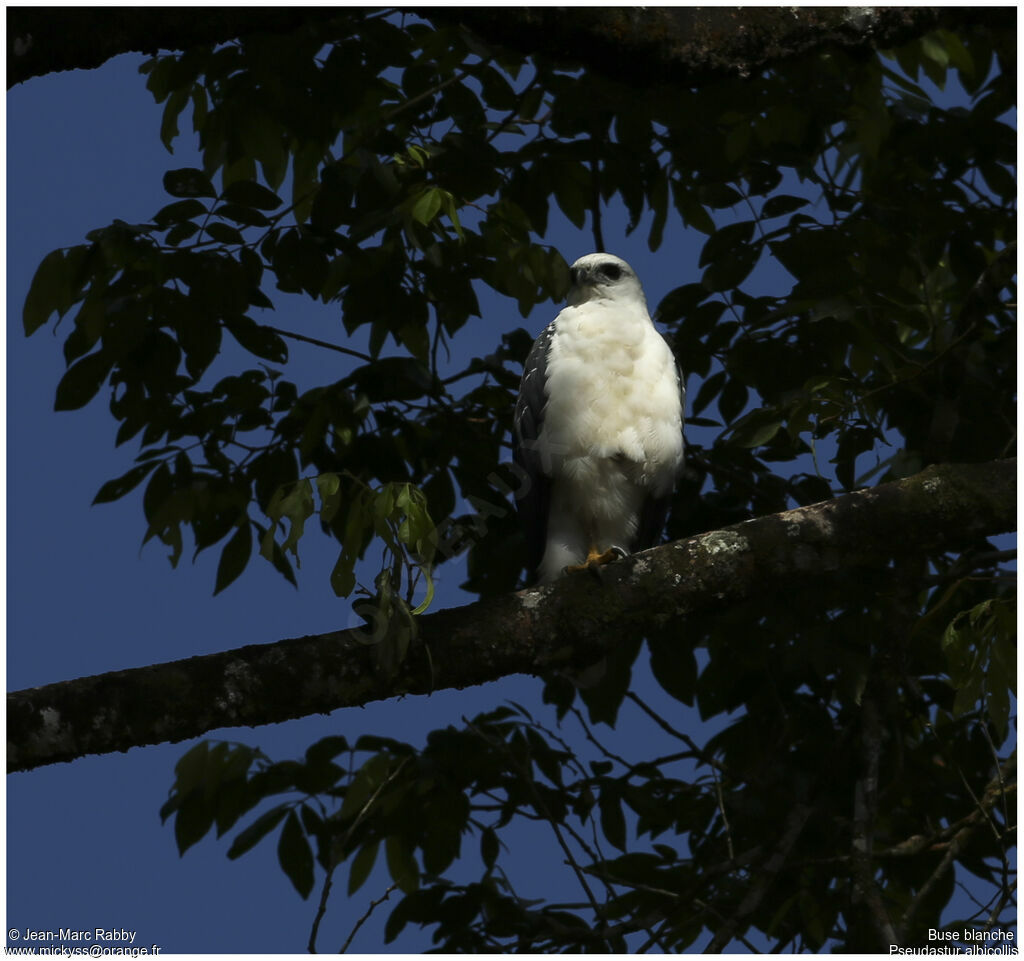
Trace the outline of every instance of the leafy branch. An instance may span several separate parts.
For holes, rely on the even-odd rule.
[[[1015,528],[1015,460],[978,465],[934,466],[913,477],[782,514],[763,517],[628,558],[606,570],[601,579],[576,575],[547,586],[417,618],[419,643],[390,675],[378,671],[376,651],[352,631],[277,642],[171,663],[48,685],[8,695],[8,767],[19,770],[87,754],[125,749],[133,745],[190,738],[216,727],[269,723],[401,694],[474,684],[519,672],[542,674],[602,658],[626,624],[637,633],[772,591],[798,577],[808,585],[861,568],[875,569],[892,554],[921,554]],[[96,724],[93,705],[105,703],[105,724]],[[890,535],[896,523],[903,534],[897,544]],[[147,704],[146,717],[138,716],[136,704]]]

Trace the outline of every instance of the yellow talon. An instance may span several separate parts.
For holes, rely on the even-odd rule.
[[[568,565],[565,570],[568,572],[573,572],[597,568],[606,565],[622,555],[620,551],[615,548],[610,548],[602,552],[598,552],[596,548],[592,546],[589,550],[587,558],[582,564],[572,565]]]

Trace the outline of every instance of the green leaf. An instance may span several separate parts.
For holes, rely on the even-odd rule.
[[[356,580],[354,570],[356,555],[349,551],[348,547],[343,547],[339,554],[331,573],[330,578],[331,587],[337,597],[348,597],[355,588]]]
[[[120,477],[103,484],[93,499],[93,504],[110,502],[118,499],[134,489],[160,462],[156,460],[151,461],[135,466]]]
[[[185,795],[181,800],[178,806],[174,824],[176,844],[181,855],[205,836],[213,825],[216,811],[212,805],[207,804],[202,790],[196,789]]]
[[[390,774],[391,758],[387,753],[378,753],[366,760],[349,784],[338,817],[343,822],[349,822],[356,818],[365,816],[363,809]],[[359,751],[387,750],[388,744],[387,740],[370,735],[362,737],[357,741],[354,750]]]
[[[223,199],[229,203],[264,210],[274,210],[284,202],[275,193],[259,183],[249,180],[239,180],[229,185],[224,192]]]
[[[192,84],[191,93],[191,98],[193,109],[193,130],[197,133],[203,131],[208,113],[209,104],[206,90],[201,83],[197,82]]]
[[[181,112],[187,104],[189,99],[189,91],[185,88],[179,88],[171,91],[164,108],[160,131],[161,140],[169,152],[173,152],[173,141],[179,134],[177,122]]]
[[[492,827],[487,827],[481,832],[480,845],[481,857],[487,870],[492,871],[499,855],[500,843],[497,834]]]
[[[704,380],[692,404],[691,414],[696,415],[703,411],[714,398],[721,392],[727,377],[727,371],[720,370]]]
[[[306,750],[305,755],[307,763],[313,765],[318,765],[331,761],[339,754],[349,750],[348,740],[342,735],[329,735],[316,742]]]
[[[163,185],[166,192],[172,196],[185,198],[192,197],[216,197],[217,193],[211,181],[202,171],[194,168],[182,168],[165,172],[163,179]]]
[[[266,812],[236,836],[229,848],[227,855],[229,859],[236,859],[251,849],[277,826],[291,810],[291,804],[283,803]]]
[[[733,433],[732,442],[737,446],[745,448],[752,448],[761,446],[769,442],[778,432],[782,425],[782,421],[774,417],[764,419],[759,415],[748,420],[746,419],[735,426]]]
[[[715,232],[705,243],[700,252],[700,259],[697,265],[702,267],[721,259],[731,256],[739,248],[749,244],[754,235],[754,220],[743,220],[738,223],[731,223]]]
[[[1000,163],[993,161],[980,164],[981,172],[988,186],[993,192],[1006,199],[1012,198],[1017,195],[1017,184],[1014,174]]]
[[[313,852],[296,813],[292,810],[286,819],[278,844],[278,857],[280,865],[300,895],[305,899],[312,891],[314,883],[314,863]]]
[[[397,339],[408,348],[410,353],[419,361],[425,365],[429,363],[430,345],[430,336],[425,326],[417,321],[402,326],[397,333]]]
[[[37,269],[30,286],[23,309],[23,322],[25,334],[29,336],[46,323],[52,313],[59,311],[62,302],[61,291],[66,285],[65,258],[62,250],[58,249],[48,253]]]
[[[426,592],[423,601],[416,607],[411,612],[413,616],[418,616],[426,612],[429,608],[434,598],[435,592],[435,584],[428,568],[422,566],[421,570],[423,571],[426,582]]]
[[[725,384],[718,400],[718,407],[721,415],[727,423],[731,423],[742,411],[746,405],[749,398],[749,391],[746,385],[736,378],[731,378]]]
[[[581,698],[587,706],[591,721],[595,723],[602,722],[614,726],[618,711],[630,686],[632,674],[632,667],[642,643],[642,635],[636,634],[617,643],[606,655],[599,680],[591,686],[583,687],[579,691]]]
[[[173,309],[168,308],[168,313],[173,315],[178,337],[179,346],[186,352],[185,365],[190,377],[198,380],[213,361],[220,349],[222,340],[222,326],[213,318],[203,313],[195,311],[192,304],[182,299],[174,302]]]
[[[196,788],[204,785],[208,769],[208,760],[212,742],[204,740],[197,743],[178,759],[175,765],[175,782],[174,789],[180,797],[186,795]]]
[[[312,485],[309,480],[301,480],[277,491],[267,508],[267,515],[277,523],[283,518],[287,517],[290,523],[290,529],[287,537],[281,546],[285,550],[289,550],[298,557],[297,545],[304,532],[305,523],[314,512]]]
[[[224,323],[228,330],[241,346],[253,354],[264,359],[283,364],[287,361],[288,351],[283,339],[275,332],[267,327],[257,323],[247,316],[228,316],[224,318]]]
[[[288,292],[306,292],[312,297],[319,297],[328,279],[329,267],[323,246],[313,235],[290,229],[280,237],[273,252],[272,267],[277,276],[278,288]],[[377,291],[378,305],[383,294],[378,286]]]
[[[286,555],[279,545],[273,541],[273,532],[269,529],[264,529],[257,522],[256,527],[260,535],[261,555],[270,561],[278,572],[282,574],[293,586],[298,587],[294,571]],[[265,552],[264,548],[267,544],[269,539],[270,547]]]
[[[347,386],[352,385],[367,396],[370,401],[393,400],[414,400],[431,391],[435,385],[429,368],[421,362],[411,357],[386,357],[356,369],[342,383]]]
[[[441,209],[444,199],[444,191],[433,186],[423,191],[414,202],[411,209],[411,215],[417,222],[428,226]]]
[[[468,802],[462,792],[451,792],[429,800],[427,806],[427,814],[430,826],[421,840],[424,871],[429,876],[441,876],[461,853],[461,833],[467,826]]]
[[[352,860],[349,872],[348,891],[349,897],[353,894],[364,884],[376,861],[380,844],[380,839],[375,839],[361,847]]]
[[[601,828],[605,836],[612,845],[622,851],[626,851],[626,824],[620,795],[610,784],[606,784],[600,792],[598,801],[600,814]]]
[[[297,222],[301,224],[307,220],[315,197],[317,185],[317,171],[323,158],[323,147],[313,140],[304,143],[292,154],[292,202],[294,206],[294,215]]]
[[[207,212],[206,206],[196,198],[188,198],[183,200],[175,201],[161,209],[153,218],[155,223],[162,227],[204,216]]]
[[[215,824],[218,838],[233,827],[240,817],[259,803],[259,798],[253,797],[248,791],[248,774],[253,761],[258,753],[257,749],[238,744],[233,745],[225,744],[226,752],[224,756],[219,774],[218,788],[215,794],[216,809]]]
[[[328,524],[332,521],[341,504],[340,487],[340,478],[338,474],[329,472],[316,475],[316,481],[317,489],[321,504],[319,515],[321,521]]]
[[[216,221],[207,225],[205,229],[206,233],[213,239],[221,243],[231,245],[244,243],[244,237],[238,229]]]
[[[231,203],[225,203],[216,207],[213,212],[215,216],[229,219],[244,226],[252,226],[263,227],[271,225],[269,219],[262,213],[252,207]]]
[[[690,187],[683,185],[678,179],[671,182],[674,203],[686,225],[708,235],[714,234],[716,227],[713,219],[704,206],[691,191]]]
[[[386,861],[391,878],[406,895],[416,890],[419,885],[419,870],[414,856],[405,839],[399,835],[392,834],[386,837]]]
[[[769,219],[779,217],[801,208],[809,203],[807,199],[799,197],[779,194],[771,197],[765,201],[761,211],[762,218]]]
[[[214,594],[218,594],[233,582],[242,572],[248,563],[252,549],[252,531],[247,518],[239,524],[235,533],[230,539],[223,549],[218,566]]]
[[[556,164],[552,172],[554,194],[559,207],[577,229],[583,229],[589,204],[591,184],[590,171],[580,162],[564,161]]]
[[[465,235],[460,222],[454,197],[448,191],[443,191],[443,206],[444,212],[448,217],[460,241],[465,241]]]
[[[700,266],[710,265],[702,278],[702,285],[708,290],[717,291],[735,288],[746,278],[756,265],[760,255],[760,245],[750,243],[754,226],[753,222],[748,221],[730,225],[719,230],[705,243],[700,260]]]
[[[1005,683],[991,683],[994,679],[990,677],[986,687],[986,707],[990,718],[998,733],[1000,740],[1004,739],[1007,735],[1010,715],[1010,691]]]
[[[54,409],[59,411],[77,409],[81,408],[93,398],[106,380],[114,363],[114,357],[101,350],[85,356],[68,369],[57,386]]]
[[[663,175],[657,177],[649,189],[648,201],[653,211],[653,219],[648,238],[648,249],[653,252],[661,247],[665,226],[667,222],[669,185],[667,178]]]
[[[920,41],[921,50],[924,55],[945,71],[949,63],[949,57],[940,32],[936,31],[923,36]]]
[[[177,224],[168,231],[164,240],[168,246],[178,246],[180,243],[194,235],[199,229],[199,225],[191,222],[183,222]]]
[[[673,636],[668,638],[653,636],[648,638],[651,669],[654,676],[660,686],[675,699],[692,708],[696,690],[697,672],[697,664],[692,649],[682,648],[678,638]]]

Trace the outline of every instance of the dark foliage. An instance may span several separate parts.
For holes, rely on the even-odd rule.
[[[543,240],[556,213],[600,236],[601,210],[620,202],[656,250],[685,228],[704,234],[700,281],[672,289],[658,310],[685,370],[700,383],[689,404],[690,448],[668,533],[676,538],[913,473],[931,462],[983,462],[1011,455],[1015,441],[1015,229],[1014,35],[980,26],[929,34],[871,58],[820,49],[749,79],[637,90],[594,73],[486,45],[460,28],[375,12],[350,12],[345,36],[317,26],[154,58],[144,67],[169,146],[188,107],[205,162],[164,176],[169,203],[146,224],[113,223],[44,259],[23,312],[29,335],[56,314],[72,316],[56,407],[71,410],[106,395],[121,444],[139,444],[135,466],[99,490],[97,501],[116,500],[145,482],[145,530],[181,556],[188,527],[197,551],[220,546],[217,591],[239,577],[257,551],[287,578],[309,518],[340,544],[331,582],[341,596],[357,591],[355,564],[371,543],[384,544],[387,562],[360,600],[391,626],[381,644],[384,665],[416,642],[413,589],[458,550],[470,548],[468,590],[486,595],[515,588],[521,559],[504,467],[514,393],[531,336],[521,329],[496,330],[491,354],[459,360],[458,341],[486,286],[516,302],[522,315],[566,293],[567,265]],[[756,936],[778,948],[874,951],[922,943],[950,900],[957,879],[973,876],[979,911],[949,928],[1003,928],[1014,913],[1012,762],[1015,633],[1003,546],[979,542],[972,550],[894,567],[881,557],[876,575],[683,626],[645,642],[654,674],[678,712],[650,718],[678,747],[660,758],[615,754],[586,721],[614,724],[620,710],[649,710],[627,687],[642,639],[627,640],[603,682],[580,693],[564,679],[549,680],[544,696],[580,737],[572,747],[517,706],[429,735],[425,746],[327,738],[297,762],[274,763],[246,746],[202,743],[182,759],[168,806],[182,851],[215,827],[221,835],[268,797],[278,800],[233,838],[231,858],[277,831],[281,867],[304,897],[347,861],[349,894],[358,890],[381,854],[403,895],[387,921],[388,940],[410,923],[427,926],[439,951],[676,951]],[[562,905],[531,900],[502,870],[504,828],[520,818],[548,825],[575,894]],[[304,390],[287,378],[288,346],[298,339],[334,350],[342,377]],[[324,328],[297,332],[264,321],[275,288],[324,302]],[[716,733],[697,733],[690,708]]]

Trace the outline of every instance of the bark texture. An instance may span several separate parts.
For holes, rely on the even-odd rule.
[[[396,673],[389,675],[377,669],[374,651],[351,630],[311,636],[47,685],[8,695],[8,769],[12,771],[165,741],[181,741],[218,728],[272,723],[400,695],[471,686],[515,673],[538,674],[593,662],[623,635],[681,630],[684,618],[798,587],[834,581],[857,571],[882,569],[890,560],[961,548],[1016,528],[1016,460],[984,464],[933,466],[913,477],[659,547],[615,563],[599,573],[579,572],[553,584],[420,617],[420,638]]]
[[[640,86],[667,82],[697,84],[721,76],[747,76],[781,60],[805,54],[811,49],[832,46],[864,51],[897,45],[940,24],[940,10],[932,7],[662,7],[540,8],[446,8],[430,12],[431,19],[457,19],[491,42],[525,52],[545,55],[556,60],[580,63],[600,73]]]
[[[261,32],[288,33],[300,29],[318,29],[323,24],[339,18],[336,8],[283,7],[279,8],[211,7],[14,7],[7,9],[7,89],[33,77],[66,70],[96,68],[114,56],[126,53],[155,54],[162,50],[180,51],[199,44],[218,44],[242,36]]]
[[[641,86],[664,81],[695,83],[720,75],[743,76],[816,48],[832,46],[864,51],[894,46],[936,27],[983,21],[996,29],[1014,29],[1014,8],[936,7],[435,7],[409,10],[436,23],[460,23],[493,44],[580,65]],[[52,8],[12,7],[8,8],[7,87],[53,71],[97,67],[111,57],[128,52],[153,54],[160,50],[183,50],[196,44],[219,43],[254,33],[306,30],[326,42],[351,30],[351,18],[335,8],[157,7]]]

